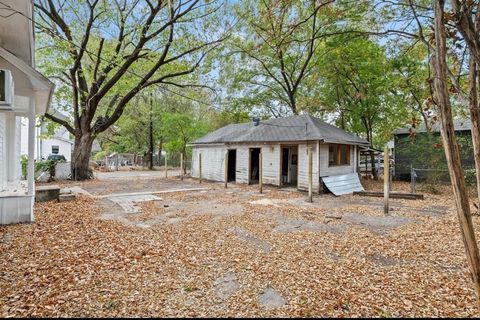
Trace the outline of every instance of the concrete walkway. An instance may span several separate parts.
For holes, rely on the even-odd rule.
[[[122,171],[103,172],[97,171],[94,174],[97,179],[100,180],[122,179],[129,178],[165,178],[165,170],[156,170],[152,171],[144,170],[134,170],[126,171],[120,170]],[[167,171],[168,177],[179,176],[181,171],[177,169],[173,169]]]

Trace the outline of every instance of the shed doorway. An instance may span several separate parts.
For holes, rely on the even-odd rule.
[[[250,169],[249,180],[249,184],[258,184],[259,182],[259,162],[261,149],[259,148],[250,148]]]
[[[228,150],[228,160],[227,177],[227,181],[230,182],[236,182],[236,150],[234,149],[232,150]]]
[[[282,147],[281,171],[281,184],[285,186],[293,186],[297,185],[298,179],[298,146],[290,146],[288,147]]]

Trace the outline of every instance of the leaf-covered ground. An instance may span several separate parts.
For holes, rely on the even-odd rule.
[[[255,186],[238,186],[223,190],[220,184],[204,183],[212,189],[204,192],[184,192],[160,195],[164,200],[140,203],[141,212],[126,218],[132,225],[118,220],[101,218],[104,212],[120,210],[104,199],[79,198],[73,202],[36,204],[36,223],[0,227],[0,316],[280,316],[479,316],[471,283],[457,221],[448,188],[426,195],[425,201],[393,200],[392,221],[408,222],[376,225],[383,215],[381,199],[348,196],[337,198],[327,195],[315,197],[313,206],[303,202],[306,194],[267,187],[264,195],[259,195]],[[287,303],[280,307],[265,308],[258,296],[268,288],[273,288]],[[233,287],[221,291],[221,279],[235,278]],[[151,221],[151,227],[135,227],[137,221]],[[408,184],[396,184],[395,189],[408,190]],[[369,189],[380,188],[380,184],[367,183]],[[474,217],[477,235],[480,231],[478,218]],[[110,184],[104,188],[115,188]]]

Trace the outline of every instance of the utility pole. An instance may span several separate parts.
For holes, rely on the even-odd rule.
[[[153,93],[150,93],[150,112],[149,116],[150,120],[149,141],[149,170],[153,170],[153,147],[154,149],[153,142]]]
[[[224,157],[224,188],[227,188],[228,182],[228,150],[227,150]]]
[[[390,185],[390,175],[389,158],[388,147],[385,147],[384,152],[384,214],[387,215],[389,214],[389,205]]]
[[[263,168],[262,151],[260,151],[259,156],[259,182],[260,194],[264,193],[263,192]]]
[[[313,202],[312,193],[313,185],[312,187],[313,181],[313,176],[312,178],[313,172],[313,166],[312,151],[312,147],[307,147],[308,157],[308,202],[312,203]]]

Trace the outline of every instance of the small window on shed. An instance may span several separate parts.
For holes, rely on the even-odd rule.
[[[58,154],[59,152],[59,146],[54,146],[56,145],[52,146],[52,154]]]
[[[329,144],[329,166],[348,165],[350,165],[350,147],[351,146],[347,145]]]
[[[337,145],[330,144],[329,147],[329,166],[336,165],[336,159],[337,149]]]

